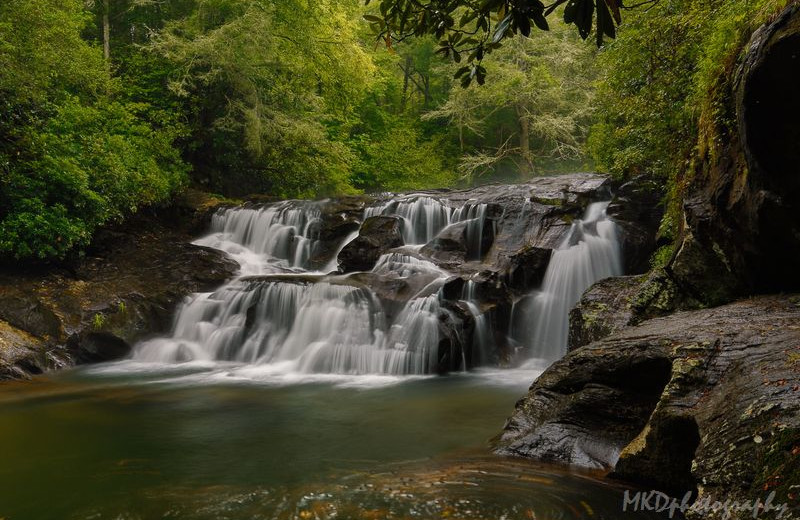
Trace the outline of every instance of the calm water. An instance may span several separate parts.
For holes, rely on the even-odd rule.
[[[439,377],[415,378],[324,376],[310,378],[236,366],[183,366],[166,371],[127,362],[63,372],[28,382],[0,384],[0,518],[7,520],[34,519],[229,519],[466,518],[471,519],[646,518],[621,511],[622,489],[603,484],[591,476],[490,456],[487,442],[499,429],[535,374],[528,372],[486,372]]]

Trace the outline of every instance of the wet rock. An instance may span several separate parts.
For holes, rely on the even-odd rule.
[[[797,143],[800,139],[800,104],[794,88],[800,78],[796,57],[800,51],[800,7],[793,2],[784,11],[754,33],[741,52],[742,58],[730,65],[719,79],[714,114],[704,114],[693,170],[688,175],[692,180],[684,197],[683,216],[686,228],[668,272],[680,289],[705,305],[715,305],[743,295],[800,289],[800,213],[798,206],[800,199],[800,154]]]
[[[468,248],[466,242],[467,222],[460,222],[451,225],[444,229],[438,235],[421,249],[420,253],[444,268],[454,269],[466,261]]]
[[[508,284],[511,289],[518,293],[524,293],[535,287],[539,287],[542,282],[552,254],[552,249],[548,249],[540,247],[528,246],[513,254],[509,255]]]
[[[633,324],[634,316],[632,308],[632,301],[637,294],[646,277],[640,276],[611,277],[596,283],[584,293],[579,303],[570,311],[569,322],[568,350],[572,350],[608,336]]]
[[[638,274],[646,272],[649,268],[649,259],[658,246],[657,239],[657,234],[664,211],[662,200],[665,194],[663,183],[644,177],[637,177],[618,188],[615,192],[614,198],[607,209],[607,213],[618,225],[621,233],[620,237],[624,266],[624,272],[630,274]]]
[[[613,470],[614,476],[659,489],[681,498],[686,490],[698,494],[698,500],[749,500],[765,496],[765,490],[777,490],[776,502],[797,504],[783,478],[797,470],[796,456],[789,455],[800,442],[800,326],[800,296],[763,296],[710,309],[677,313],[671,316],[649,320],[575,350],[546,370],[520,402],[496,444],[496,452]],[[748,511],[731,518],[749,518]]]
[[[480,260],[493,243],[494,237],[494,221],[490,218],[484,219],[480,228],[473,223],[466,221],[452,224],[443,230],[420,250],[421,254],[443,268],[456,269],[461,265],[470,260]]]
[[[14,356],[16,369],[2,370],[2,376],[13,377],[16,370],[20,373],[34,373],[64,365],[117,358],[125,355],[132,344],[141,339],[169,330],[175,309],[184,296],[197,291],[212,289],[234,275],[239,266],[221,252],[188,244],[190,238],[183,229],[172,228],[153,215],[142,214],[130,220],[126,225],[107,229],[98,234],[86,258],[68,270],[56,268],[44,269],[5,268],[0,273],[0,319],[21,333],[30,356]],[[165,221],[173,224],[171,217],[165,217]]]
[[[373,268],[379,257],[387,250],[404,245],[401,229],[401,221],[398,217],[382,216],[376,216],[367,219],[360,228],[358,237],[344,247],[338,257],[340,270],[346,273],[356,271],[367,271]]]
[[[470,340],[473,336],[474,324],[474,319],[463,307],[456,304],[445,303],[439,316],[439,340],[436,372],[442,374],[453,371],[465,370],[475,366],[470,347]]]
[[[12,379],[27,378],[63,364],[62,360],[50,353],[54,350],[54,345],[49,345],[43,340],[11,325],[4,321],[0,321],[0,379]]]
[[[342,197],[322,204],[320,219],[315,225],[312,235],[317,236],[314,249],[309,260],[309,267],[313,269],[322,269],[336,253],[342,245],[342,241],[355,232],[359,230],[364,210],[371,199],[367,197]]]

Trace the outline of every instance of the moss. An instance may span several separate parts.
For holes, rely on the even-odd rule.
[[[530,201],[544,205],[555,206],[560,207],[564,206],[566,202],[566,198],[552,198],[536,196],[531,196]]]
[[[673,255],[675,251],[675,244],[670,244],[661,247],[654,252],[650,259],[650,265],[652,269],[656,269],[663,268],[668,264]]]
[[[624,459],[624,458],[639,454],[641,452],[646,448],[647,444],[646,440],[651,428],[649,422],[640,433],[620,452],[620,459]]]
[[[760,455],[757,467],[761,468],[751,488],[753,496],[767,492],[776,492],[776,503],[788,503],[790,507],[797,507],[800,503],[800,490],[796,488],[800,480],[800,429],[794,428],[784,428],[768,439],[766,448]]]
[[[653,316],[669,313],[676,308],[677,292],[677,288],[674,283],[662,269],[655,269],[644,283],[640,287],[638,292],[633,298],[631,302],[631,306],[637,319],[646,319]]]

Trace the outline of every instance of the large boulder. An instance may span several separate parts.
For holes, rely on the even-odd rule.
[[[619,228],[624,270],[625,274],[641,274],[650,269],[649,259],[658,246],[657,234],[664,212],[662,200],[665,194],[663,183],[641,176],[625,183],[615,191],[615,195],[607,210],[608,215],[613,218]]]
[[[374,216],[365,220],[359,231],[359,235],[344,247],[338,256],[339,268],[342,272],[367,271],[372,269],[380,256],[390,249],[404,245],[401,227],[401,221],[398,217],[386,216]]]
[[[319,220],[313,224],[312,234],[317,238],[308,263],[311,269],[320,269],[326,266],[331,258],[345,245],[343,241],[359,230],[365,207],[370,201],[369,197],[361,196],[357,197],[343,197],[329,201],[321,206],[321,214]]]
[[[691,491],[699,500],[752,501],[775,490],[775,502],[797,507],[796,479],[800,471],[800,331],[800,296],[764,296],[710,309],[677,313],[668,317],[653,319],[572,351],[545,371],[521,401],[496,442],[497,453],[613,470],[613,475],[681,497]],[[751,518],[751,512],[740,511],[730,518]],[[702,518],[722,518],[720,511]]]
[[[635,317],[633,306],[633,301],[638,294],[645,277],[641,276],[625,276],[608,278],[597,282],[585,292],[577,305],[570,311],[569,320],[568,350],[572,350],[608,336],[633,324]]]

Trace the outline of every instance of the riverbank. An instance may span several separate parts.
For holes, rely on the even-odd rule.
[[[218,203],[212,198],[192,192],[169,208],[144,212],[119,225],[101,230],[84,257],[69,264],[42,266],[17,266],[0,268],[0,379],[24,378],[80,363],[89,363],[119,358],[127,354],[134,342],[169,330],[176,305],[192,292],[211,290],[238,272],[238,265],[218,250],[191,245],[192,236],[206,226],[210,218],[209,209]]]

